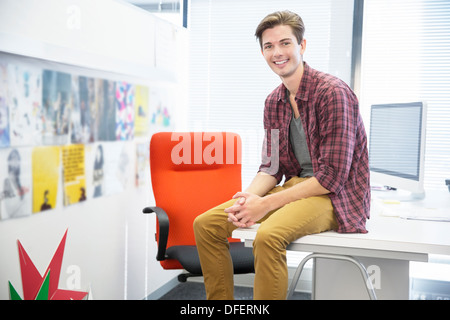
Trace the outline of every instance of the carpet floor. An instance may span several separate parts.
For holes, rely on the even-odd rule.
[[[160,298],[160,300],[206,300],[206,295],[203,283],[199,282],[190,282],[188,281],[184,283],[179,283],[177,286]],[[234,291],[235,295],[235,300],[253,300],[253,288],[249,287],[236,286]],[[310,300],[311,296],[309,293],[295,292],[293,296],[293,300]]]

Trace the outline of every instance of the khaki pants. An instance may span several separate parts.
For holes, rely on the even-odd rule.
[[[286,247],[293,241],[305,235],[317,233],[338,228],[330,198],[325,195],[294,201],[274,211],[269,212],[262,220],[253,244],[253,251],[255,263],[254,299],[275,299],[279,300],[286,299],[288,287],[288,275],[286,259]],[[194,231],[204,278],[207,299],[234,299],[233,267],[227,239],[236,228],[233,224],[227,221],[228,214],[223,211],[237,200],[231,200],[204,213],[196,218],[194,222]],[[281,191],[307,179],[295,177],[288,181],[282,186],[277,186],[268,193],[273,193]]]

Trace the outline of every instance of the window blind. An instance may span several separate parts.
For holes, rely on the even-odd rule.
[[[364,7],[361,89],[360,101],[367,129],[371,104],[420,101],[425,101],[428,107],[425,164],[425,189],[445,189],[445,179],[450,177],[450,2],[443,0],[366,0]]]
[[[256,173],[261,161],[261,148],[264,134],[263,125],[263,112],[265,97],[282,82],[269,68],[263,58],[254,33],[259,22],[268,14],[274,11],[287,9],[298,13],[302,18],[306,27],[305,38],[307,42],[304,60],[312,67],[338,76],[350,84],[353,7],[353,0],[342,0],[338,1],[326,0],[309,1],[305,0],[281,0],[277,1],[259,0],[190,0],[188,28],[190,40],[189,59],[189,95],[188,126],[189,130],[234,131],[241,135],[243,142],[243,189],[247,186]]]

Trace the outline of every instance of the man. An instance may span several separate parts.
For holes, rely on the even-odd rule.
[[[193,224],[208,299],[233,299],[233,269],[226,239],[236,227],[246,227],[261,222],[253,246],[255,265],[254,299],[285,299],[288,287],[288,276],[286,260],[286,248],[289,243],[302,236],[330,230],[366,233],[365,222],[369,216],[370,196],[368,157],[366,134],[359,111],[357,98],[344,82],[330,75],[314,70],[303,61],[306,44],[303,21],[298,15],[288,11],[271,13],[260,22],[255,34],[259,40],[263,56],[269,66],[280,78],[282,82],[266,99],[264,113],[264,125],[266,132],[263,151],[270,159],[261,164],[259,171],[245,192],[239,192],[229,201],[200,215]],[[281,186],[277,186],[284,176],[286,182]]]

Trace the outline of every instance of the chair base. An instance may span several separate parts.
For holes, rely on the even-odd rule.
[[[180,283],[184,283],[186,282],[188,278],[193,277],[198,277],[202,275],[197,274],[187,273],[183,273],[179,275],[178,276],[178,280]]]

